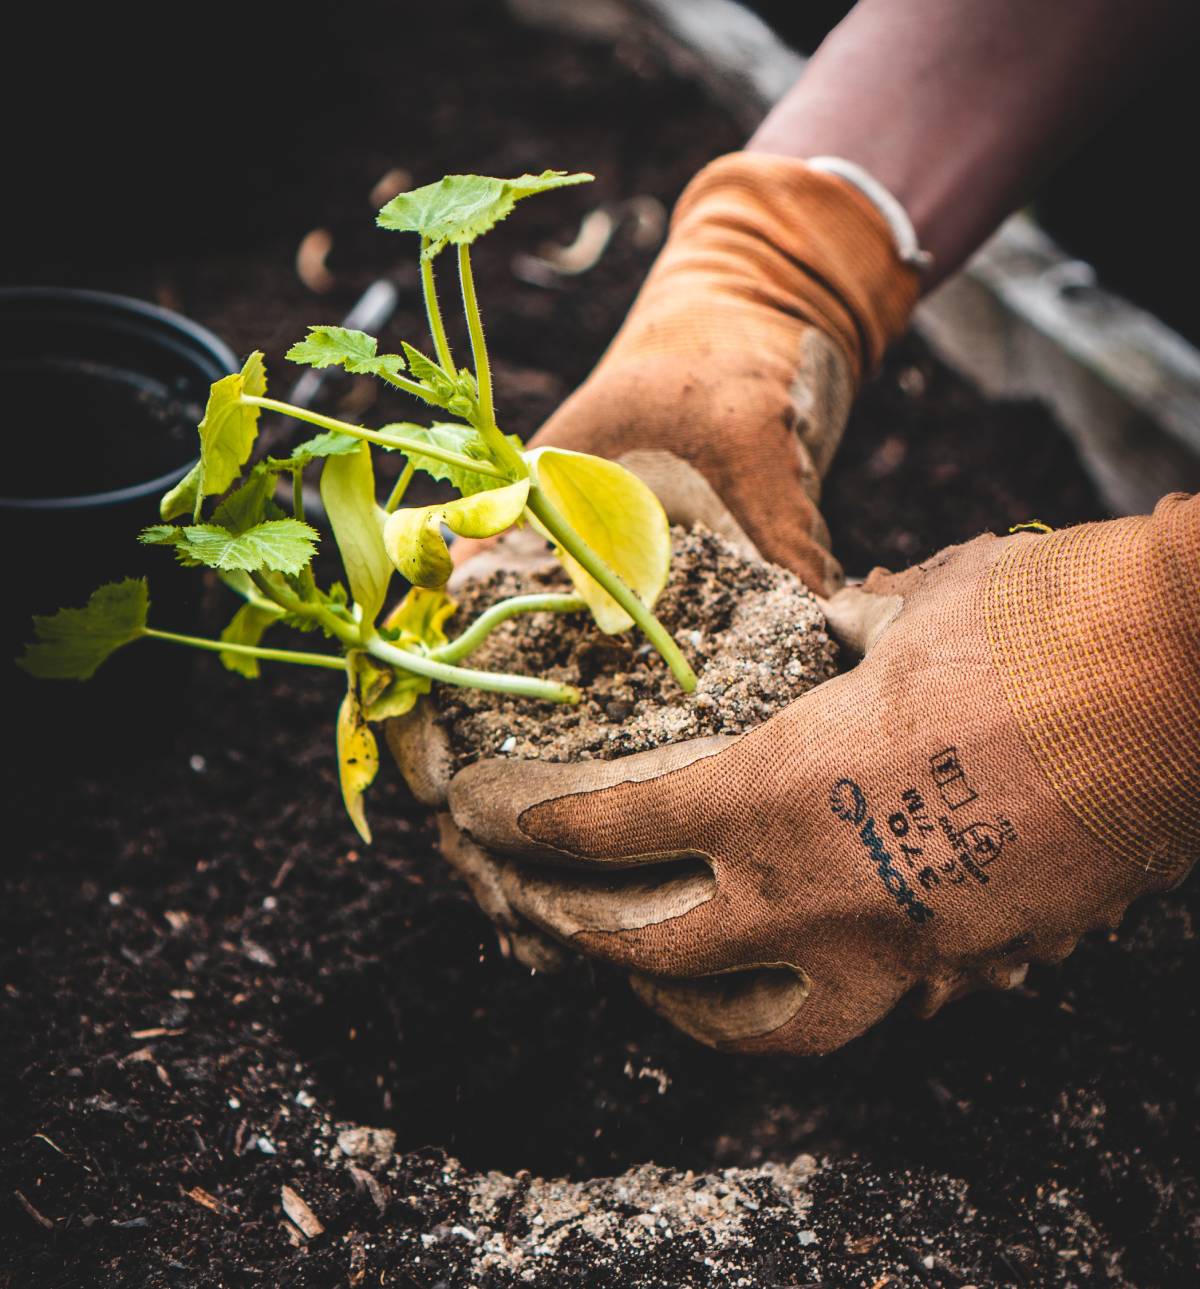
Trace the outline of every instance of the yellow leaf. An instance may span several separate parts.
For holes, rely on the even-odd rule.
[[[447,582],[453,568],[448,548],[440,530],[442,523],[458,535],[474,538],[496,535],[510,527],[521,517],[529,490],[529,479],[524,479],[501,488],[481,492],[449,502],[425,507],[401,509],[389,516],[384,526],[384,546],[391,561],[410,582],[419,587],[439,588]]]
[[[457,603],[439,589],[427,589],[414,586],[386,617],[385,625],[388,629],[401,632],[396,643],[403,647],[419,644],[428,649],[436,648],[448,642],[443,626],[457,608]]]
[[[661,503],[646,484],[618,463],[586,454],[549,447],[532,450],[524,456],[537,484],[583,540],[648,607],[652,607],[668,578],[671,549],[669,524]],[[610,634],[628,629],[633,620],[570,555],[558,548],[557,554],[601,630]]]
[[[379,761],[377,743],[365,720],[358,696],[355,669],[350,667],[347,693],[339,710],[336,738],[340,784],[347,813],[364,842],[371,844],[371,832],[366,820],[362,797],[376,776]]]
[[[371,454],[367,443],[361,442],[355,452],[327,457],[319,483],[322,501],[330,520],[354,598],[365,624],[373,623],[383,604],[392,570],[382,543]]]

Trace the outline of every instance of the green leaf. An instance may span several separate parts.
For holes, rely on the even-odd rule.
[[[459,245],[469,244],[511,213],[517,201],[547,190],[592,181],[592,174],[547,170],[540,175],[523,175],[513,179],[503,179],[472,175],[449,175],[437,182],[397,196],[381,208],[376,222],[385,229],[418,233],[426,242],[422,256],[432,258],[448,243]]]
[[[357,437],[335,431],[326,431],[296,446],[286,458],[269,457],[265,463],[268,468],[277,471],[289,471],[306,467],[313,461],[335,455],[354,453],[363,441]]]
[[[538,485],[575,531],[647,607],[652,607],[668,578],[671,549],[669,524],[661,503],[645,482],[615,462],[578,452],[548,447],[529,451],[524,456]],[[568,553],[556,548],[556,552],[602,632],[617,633],[632,625],[632,619]],[[538,524],[538,529],[553,542],[553,538]]]
[[[401,346],[407,359],[410,373],[416,380],[429,387],[430,392],[440,403],[447,400],[455,393],[455,382],[453,376],[447,373],[436,363],[407,342],[402,341]]]
[[[160,504],[160,515],[165,521],[184,515],[194,515],[202,476],[201,464],[199,460],[180,481],[162,497]]]
[[[296,575],[310,562],[319,538],[317,531],[301,521],[289,518],[261,523],[239,534],[214,524],[195,525],[174,529],[176,546],[187,555],[208,567],[220,570],[242,570],[250,572],[266,569]]]
[[[427,427],[411,423],[394,423],[382,428],[384,433],[390,432],[462,454],[477,460],[490,461],[490,454],[480,434],[473,427],[452,423],[440,423]],[[466,496],[507,486],[509,481],[489,475],[477,474],[464,467],[449,464],[417,452],[404,451],[403,455],[417,467],[436,480],[449,482],[461,495]],[[506,436],[519,449],[523,446],[518,436]]]
[[[404,359],[397,354],[377,355],[377,339],[363,332],[336,326],[311,326],[306,339],[292,346],[285,356],[291,361],[319,368],[340,366],[350,373],[398,377],[405,369]]]
[[[169,520],[190,512],[197,518],[202,497],[223,493],[236,480],[251,452],[257,433],[259,408],[241,403],[242,394],[260,397],[266,393],[266,378],[262,352],[255,351],[248,358],[241,372],[223,378],[212,385],[204,416],[198,428],[201,444],[201,461],[183,480],[166,494],[160,505],[161,518]]]
[[[511,527],[522,515],[530,486],[529,478],[499,488],[425,507],[400,509],[389,516],[384,526],[383,539],[388,556],[404,576],[415,586],[437,588],[445,584],[453,569],[448,547],[440,531],[442,523],[458,535],[477,538],[495,535]]]
[[[366,442],[360,442],[357,452],[329,457],[322,471],[320,486],[322,500],[330,520],[354,598],[365,624],[373,623],[384,603],[392,571],[382,540],[381,511],[377,503],[371,453]]]
[[[242,605],[226,628],[222,632],[220,638],[223,642],[253,646],[259,644],[266,630],[283,616],[283,610],[278,606],[258,601],[251,601]],[[222,652],[219,656],[222,664],[228,669],[250,679],[257,679],[260,674],[259,660],[242,654]]]
[[[366,820],[362,797],[376,776],[379,761],[377,743],[367,724],[359,699],[357,671],[351,656],[348,668],[348,688],[338,713],[336,738],[339,778],[345,807],[358,833],[368,845],[371,841],[371,832]]]
[[[276,483],[276,475],[261,466],[256,466],[245,481],[219,504],[213,514],[213,524],[240,535],[265,520],[268,502],[272,499]]]
[[[56,614],[32,619],[36,641],[27,645],[17,665],[29,674],[42,679],[88,679],[115,650],[139,638],[145,630],[149,604],[146,579],[126,579],[100,587],[90,597],[85,608],[62,608]]]

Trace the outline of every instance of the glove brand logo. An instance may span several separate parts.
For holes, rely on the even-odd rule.
[[[874,817],[868,814],[868,803],[860,786],[851,779],[843,778],[835,783],[830,794],[830,808],[835,817],[857,830],[860,841],[868,853],[885,888],[907,916],[918,925],[923,925],[935,916],[933,910],[922,902],[896,867],[876,828]]]

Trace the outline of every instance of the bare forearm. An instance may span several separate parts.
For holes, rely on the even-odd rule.
[[[799,157],[836,154],[864,167],[898,197],[914,222],[922,246],[934,255],[927,288],[951,273],[1028,193],[1041,174],[1150,68],[1169,42],[1193,21],[1190,5],[1159,0],[862,0],[821,46],[795,88],[775,108],[747,145],[749,150]]]

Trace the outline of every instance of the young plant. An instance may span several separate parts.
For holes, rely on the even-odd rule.
[[[200,457],[192,471],[161,500],[161,523],[142,531],[141,542],[169,547],[186,566],[213,569],[243,602],[217,641],[151,628],[146,581],[130,579],[99,588],[85,606],[34,619],[36,637],[18,663],[35,677],[87,680],[114,650],[144,637],[215,651],[228,669],[255,679],[264,660],[343,670],[348,686],[337,719],[337,751],[343,799],[357,831],[370,842],[362,799],[378,768],[378,750],[370,724],[407,713],[435,681],[558,703],[578,702],[578,690],[543,678],[483,671],[461,665],[499,623],[519,613],[589,611],[602,632],[617,633],[637,624],[687,692],[696,684],[689,665],[651,609],[667,578],[671,544],[666,516],[651,490],[621,465],[556,447],[527,450],[496,423],[490,365],[472,272],[471,245],[528,196],[592,179],[590,175],[548,171],[509,180],[459,174],[393,198],[378,214],[379,226],[420,237],[420,276],[434,355],[404,343],[401,354],[379,354],[375,338],[337,326],[315,326],[286,355],[293,362],[373,375],[452,417],[426,426],[405,422],[369,429],[269,398],[262,353],[252,353],[241,370],[214,383],[199,427]],[[523,594],[494,604],[452,640],[443,628],[456,607],[444,590],[453,566],[442,528],[465,537],[492,537],[526,522],[550,542],[573,582],[575,594]],[[435,281],[435,260],[453,245],[473,366],[456,365],[448,342]],[[312,565],[320,534],[305,520],[303,478],[310,467],[320,467],[320,494],[342,562],[346,581],[319,586]],[[323,431],[283,456],[250,461],[264,409],[308,423]],[[277,626],[324,633],[338,653],[274,648],[262,641]],[[455,499],[418,508],[401,505],[417,469],[453,487]],[[379,502],[372,449],[400,453],[406,464],[383,503]],[[412,584],[396,608],[384,616],[391,580],[397,570]],[[275,503],[279,482],[291,478],[291,514]],[[219,499],[206,519],[205,504]]]

